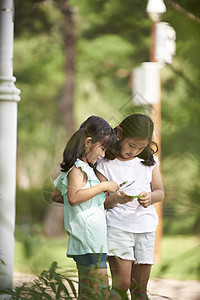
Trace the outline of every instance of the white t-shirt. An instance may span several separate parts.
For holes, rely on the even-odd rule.
[[[99,172],[109,180],[117,182],[119,184],[125,181],[129,181],[136,180],[133,184],[124,191],[127,195],[137,195],[142,192],[151,192],[152,171],[155,165],[151,166],[146,166],[140,162],[143,161],[137,157],[133,159],[128,161],[121,161],[117,159],[112,160],[102,159],[98,162],[97,169]],[[155,209],[153,205],[150,205],[147,209],[140,205],[136,198],[132,201],[125,204],[118,204],[114,207],[112,209],[108,209],[106,215],[107,221],[107,225],[126,231],[134,233],[138,233],[151,232],[155,231],[158,224],[158,217]],[[157,165],[158,163],[158,158],[154,155],[154,159]]]

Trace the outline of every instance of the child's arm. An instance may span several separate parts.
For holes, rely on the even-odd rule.
[[[132,196],[130,196],[126,195],[123,191],[120,192],[113,195],[109,195],[109,193],[106,193],[106,199],[104,203],[105,210],[106,209],[113,208],[115,206],[119,203],[122,204],[129,202],[132,198]],[[107,178],[99,172],[97,170],[95,171],[96,175],[101,182],[107,181]]]
[[[143,198],[139,198],[137,199],[140,204],[141,205],[145,208],[146,208],[152,204],[162,201],[164,198],[164,193],[163,184],[161,176],[158,165],[156,165],[153,170],[152,174],[152,178],[151,187],[152,192],[141,192],[140,195]]]
[[[105,181],[98,184],[97,185],[90,188],[82,189],[86,184],[86,182],[87,182],[85,173],[79,168],[76,168],[74,165],[72,169],[69,173],[68,180],[68,199],[69,203],[73,206],[87,201],[102,192],[107,191],[114,192],[118,190],[119,188],[118,184],[114,182],[110,181]]]
[[[60,203],[64,203],[63,196],[62,196],[60,191],[56,188],[55,188],[52,194],[52,200],[55,202]]]
[[[105,209],[109,209],[112,208],[118,204],[124,204],[132,200],[133,197],[131,196],[129,196],[122,191],[119,192],[113,195],[109,195],[107,192],[106,199],[104,205]]]

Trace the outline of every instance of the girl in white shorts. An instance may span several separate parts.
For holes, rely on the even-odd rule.
[[[155,232],[158,222],[158,217],[153,204],[163,200],[164,196],[163,186],[159,168],[158,158],[154,155],[158,149],[156,144],[152,141],[152,137],[154,126],[152,121],[148,116],[141,114],[133,114],[124,119],[115,129],[117,140],[114,147],[107,149],[105,158],[98,162],[97,169],[97,176],[101,181],[110,180],[117,182],[119,185],[125,181],[135,181],[126,190],[113,194],[107,193],[105,204],[108,230],[108,258],[112,276],[113,288],[126,292],[129,288],[133,299],[137,295],[138,299],[147,299],[146,291],[151,269],[153,262],[155,238]]]

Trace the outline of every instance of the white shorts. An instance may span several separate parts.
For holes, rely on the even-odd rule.
[[[124,231],[117,228],[108,226],[107,230],[108,238],[108,256],[116,256],[126,260],[131,260],[138,264],[153,264],[154,251],[155,237],[155,232],[139,233],[133,233]]]

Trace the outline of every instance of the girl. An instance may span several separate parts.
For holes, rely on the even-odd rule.
[[[144,299],[148,282],[153,261],[154,252],[155,232],[158,222],[158,218],[153,204],[164,199],[164,195],[163,186],[159,168],[158,158],[153,154],[158,150],[156,143],[152,142],[152,136],[154,127],[152,121],[148,116],[141,114],[133,114],[126,118],[114,129],[117,135],[118,141],[115,145],[110,147],[106,152],[106,158],[101,160],[98,164],[97,169],[97,175],[100,180],[113,180],[119,184],[124,181],[136,181],[123,192],[119,192],[112,195],[107,195],[105,203],[105,207],[107,210],[108,252],[108,256],[112,277],[114,289],[120,289],[126,291],[130,289],[133,300],[136,295],[141,299]],[[156,151],[153,150],[152,146],[156,147]]]
[[[79,298],[84,299],[84,292],[82,287],[92,285],[88,278],[93,278],[98,275],[108,287],[106,259],[107,247],[107,240],[106,223],[103,203],[105,199],[104,191],[115,192],[118,190],[118,184],[111,181],[105,181],[100,183],[95,174],[93,168],[98,160],[105,156],[105,150],[112,143],[113,137],[113,130],[105,120],[99,117],[91,116],[84,122],[67,143],[66,147],[63,154],[63,161],[61,164],[61,173],[55,181],[55,189],[51,198],[57,202],[62,202],[64,197],[64,216],[65,228],[69,236],[67,254],[68,257],[72,257],[75,261],[77,265],[79,276]]]

